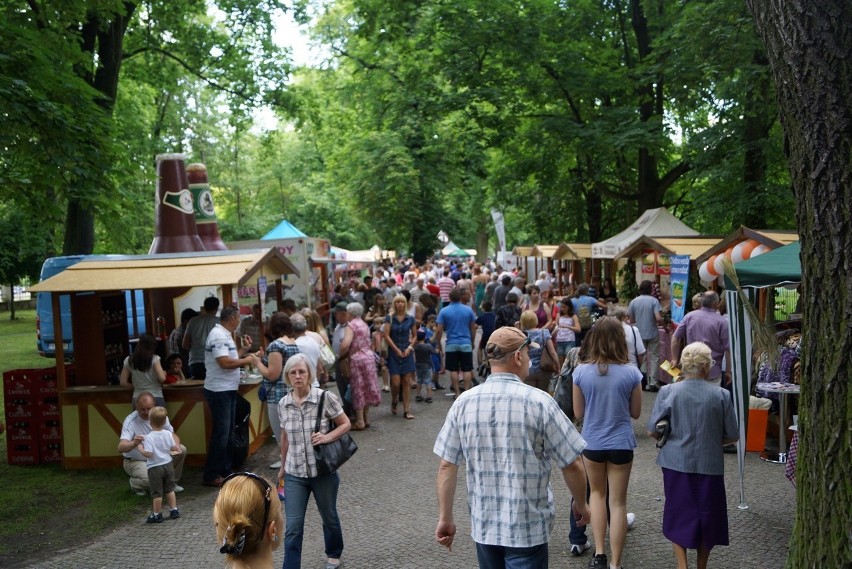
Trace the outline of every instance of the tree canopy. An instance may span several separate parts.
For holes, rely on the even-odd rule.
[[[709,4],[631,0],[563,2],[421,1],[340,0],[333,2],[220,0],[206,3],[73,0],[28,3],[5,0],[1,25],[0,96],[5,104],[0,198],[3,204],[39,203],[51,236],[44,253],[142,252],[149,246],[153,229],[154,155],[179,151],[208,166],[222,232],[226,239],[255,239],[286,217],[307,232],[348,248],[365,248],[374,243],[423,256],[433,251],[438,230],[448,231],[457,242],[483,249],[493,242],[489,211],[493,206],[504,211],[510,243],[597,241],[621,230],[646,208],[666,205],[693,227],[708,233],[725,233],[735,226],[789,228],[794,204],[766,56],[746,7],[730,0]],[[323,46],[324,61],[296,67],[275,26],[287,12],[306,25],[312,40]],[[269,131],[254,122],[259,108],[273,109],[279,126]]]

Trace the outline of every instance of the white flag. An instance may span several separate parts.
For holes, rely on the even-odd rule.
[[[504,218],[502,212],[495,209],[491,209],[491,213],[495,226],[496,232],[498,237],[499,251],[506,251],[506,242],[504,222]]]

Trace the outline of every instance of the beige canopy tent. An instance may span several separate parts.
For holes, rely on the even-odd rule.
[[[606,240],[592,245],[592,259],[613,259],[643,237],[690,236],[696,236],[700,234],[679,220],[666,209],[661,207],[647,210],[625,230]]]

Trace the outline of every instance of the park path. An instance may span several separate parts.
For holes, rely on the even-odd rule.
[[[343,557],[347,569],[388,568],[476,568],[475,546],[470,538],[463,468],[456,497],[455,513],[459,531],[452,553],[436,545],[433,537],[436,518],[435,475],[439,459],[430,451],[452,400],[437,391],[434,404],[412,403],[416,419],[411,422],[390,414],[388,394],[383,394],[383,405],[371,414],[372,428],[353,434],[361,450],[342,468],[339,508],[346,546]],[[216,489],[206,489],[180,505],[183,518],[151,526],[139,519],[121,526],[92,543],[27,566],[44,569],[126,569],[224,567],[224,558],[218,552],[211,516]],[[783,473],[783,466],[764,462],[751,452],[746,459],[746,496],[749,510],[737,510],[740,496],[735,455],[725,455],[731,546],[715,548],[710,558],[712,566],[780,569],[785,564],[795,508],[795,491]],[[628,510],[637,513],[637,523],[628,535],[623,563],[627,569],[675,567],[670,544],[661,534],[662,498],[662,475],[654,460],[657,453],[652,441],[644,435],[644,424],[656,394],[643,393],[643,419],[634,423],[639,441],[629,491]],[[568,554],[568,492],[557,470],[551,478],[557,502],[557,517],[550,543],[550,567],[586,568],[588,553],[578,559]],[[321,524],[312,501],[308,510],[302,566],[308,569],[324,567]],[[266,466],[273,461],[276,448],[269,443],[248,460],[248,468],[271,478],[275,473]],[[200,485],[200,471],[192,468],[183,485]],[[281,548],[275,553],[276,567],[284,560]],[[116,484],[127,484],[117,475]]]

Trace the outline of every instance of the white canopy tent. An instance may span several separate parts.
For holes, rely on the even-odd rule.
[[[687,236],[696,236],[700,234],[682,222],[663,207],[647,210],[625,230],[604,241],[592,244],[592,259],[613,259],[626,249],[643,237],[664,237]]]

